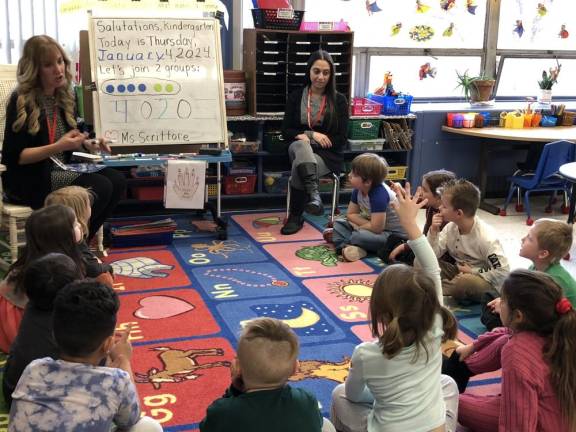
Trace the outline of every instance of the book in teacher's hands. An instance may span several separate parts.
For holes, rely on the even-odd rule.
[[[72,160],[81,162],[96,163],[102,162],[103,160],[102,156],[98,154],[94,154],[83,152],[73,152],[72,155]]]

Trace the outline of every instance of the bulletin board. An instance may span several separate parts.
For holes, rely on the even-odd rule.
[[[219,22],[212,18],[111,18],[91,17],[89,24],[90,61],[93,85],[94,123],[97,135],[112,141],[112,146],[136,146],[142,149],[162,145],[217,144],[226,148],[226,120]]]

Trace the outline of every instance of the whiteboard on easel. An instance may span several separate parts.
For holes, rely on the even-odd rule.
[[[95,85],[94,110],[95,129],[98,135],[113,141],[112,145],[127,146],[190,144],[217,144],[222,147],[226,145],[226,120],[219,22],[212,18],[111,18],[91,17],[89,28],[90,52],[93,81]]]

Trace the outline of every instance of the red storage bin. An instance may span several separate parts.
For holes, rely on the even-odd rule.
[[[254,193],[256,182],[256,175],[234,175],[230,176],[224,176],[224,193],[228,195],[243,194],[250,194]]]
[[[351,114],[354,116],[379,116],[382,108],[382,104],[378,103],[366,98],[354,97],[351,107]]]

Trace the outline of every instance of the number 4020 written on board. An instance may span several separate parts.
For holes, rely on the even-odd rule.
[[[153,120],[183,120],[197,118],[193,114],[196,112],[206,111],[199,108],[200,104],[207,106],[212,101],[204,100],[199,101],[197,100],[191,101],[184,98],[164,98],[130,99],[120,99],[109,102],[108,118],[111,123],[145,122]]]

